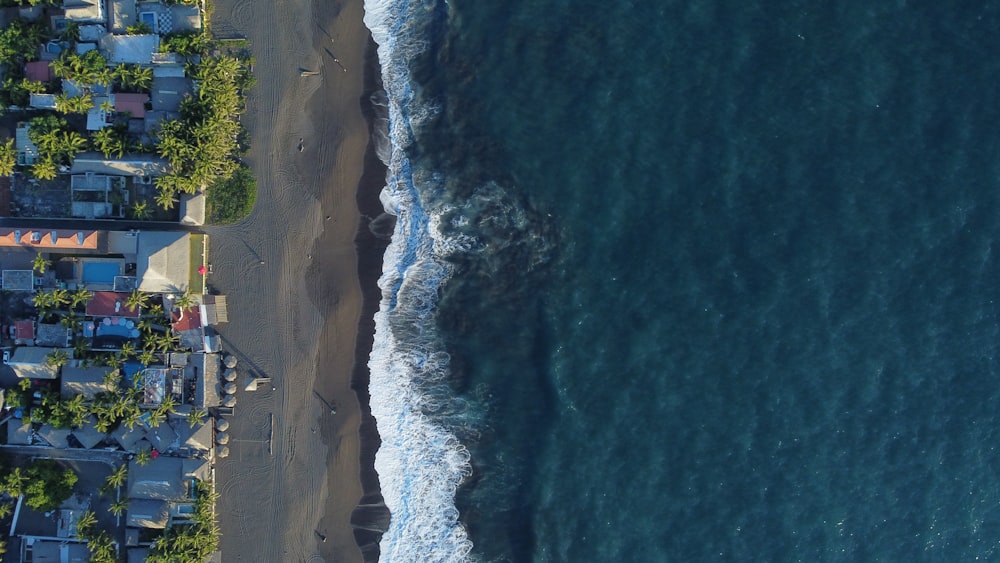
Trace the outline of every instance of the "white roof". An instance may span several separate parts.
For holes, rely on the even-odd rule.
[[[137,264],[137,277],[139,281],[139,290],[147,292],[166,293],[183,292],[188,290],[190,262],[190,234],[181,232],[152,232],[144,231],[139,233]]]
[[[182,224],[199,226],[204,225],[206,216],[206,196],[202,193],[196,194],[183,194],[180,198],[180,212]]]
[[[110,102],[111,98],[107,96],[94,96],[93,99],[94,106],[87,112],[87,122],[86,127],[88,131],[96,131],[108,126],[107,117],[107,112],[100,108],[104,102]]]
[[[151,64],[154,53],[159,49],[159,35],[106,35],[100,39],[101,50],[105,53],[110,63],[115,64],[123,63],[138,64]]]
[[[105,16],[104,11],[104,0],[64,0],[63,5],[66,18],[79,22],[93,22],[98,23],[103,22]]]
[[[166,174],[169,170],[168,162],[153,155],[131,155],[117,159],[105,159],[102,154],[94,152],[79,153],[71,166],[71,174],[80,174],[90,172],[100,174],[106,174],[122,176],[157,176]]]

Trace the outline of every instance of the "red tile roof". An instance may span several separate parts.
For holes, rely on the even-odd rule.
[[[31,340],[35,338],[34,329],[34,322],[29,320],[24,321],[19,321],[15,322],[15,338],[18,340]]]
[[[115,106],[115,110],[119,112],[129,112],[135,118],[144,118],[145,114],[145,103],[149,101],[149,96],[146,94],[124,93],[114,93]]]
[[[50,62],[46,61],[33,61],[35,62],[30,62],[25,65],[25,75],[28,80],[39,82],[47,82],[52,80],[54,76]]]
[[[86,314],[92,316],[113,316],[131,318],[138,318],[140,314],[138,309],[127,306],[126,302],[128,295],[124,293],[111,292],[105,291],[97,291],[86,306]],[[117,310],[115,305],[119,303]]]
[[[195,306],[184,310],[183,318],[178,321],[179,315],[175,308],[171,313],[171,319],[172,327],[175,332],[182,332],[195,329],[201,327],[200,316],[200,311],[199,307]]]

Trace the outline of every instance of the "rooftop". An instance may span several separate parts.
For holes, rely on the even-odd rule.
[[[127,112],[136,118],[144,118],[146,109],[145,105],[149,100],[148,94],[123,93],[113,95],[115,110],[119,112]]]
[[[128,294],[108,291],[97,291],[87,303],[85,311],[87,315],[94,316],[110,316],[130,318],[137,318],[141,315],[138,308],[128,306],[126,302],[128,298]]]
[[[113,369],[105,366],[93,367],[64,366],[62,370],[61,385],[61,396],[68,398],[78,394],[84,395],[88,399],[93,399],[97,393],[108,391],[108,387],[105,383],[105,378]]]
[[[0,228],[0,247],[27,247],[37,249],[82,249],[97,250],[99,241],[99,231],[77,231],[65,229],[54,229],[46,230],[23,228],[25,229]]]
[[[182,232],[158,232],[144,231],[139,234],[137,264],[137,275],[140,291],[159,293],[182,293],[188,289],[190,274],[190,234]]]
[[[34,61],[26,64],[25,67],[25,76],[28,80],[36,82],[47,82],[53,80],[54,74],[49,61]]]

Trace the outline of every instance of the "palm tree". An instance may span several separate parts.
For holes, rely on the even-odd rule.
[[[48,354],[45,359],[45,363],[50,366],[57,367],[61,367],[67,364],[70,358],[68,353],[61,349],[56,349]]]
[[[91,140],[92,147],[100,152],[107,158],[114,154],[121,157],[125,150],[124,144],[119,134],[112,128],[106,127],[95,132]]]
[[[7,176],[13,173],[15,168],[17,151],[14,145],[15,140],[11,137],[6,143],[0,144],[0,175]]]
[[[94,294],[85,288],[81,287],[73,292],[70,297],[70,307],[75,308],[86,303],[92,299]]]
[[[174,307],[179,309],[183,311],[184,310],[192,307],[195,303],[194,298],[190,291],[185,291],[184,293],[174,299]]]
[[[208,415],[207,411],[199,407],[195,407],[188,413],[187,418],[190,427],[193,428],[198,425],[201,424],[203,419]]]
[[[123,498],[110,505],[109,511],[116,516],[119,516],[127,510],[128,506],[128,498]]]
[[[57,167],[50,154],[45,156],[36,161],[32,167],[32,173],[34,177],[40,180],[51,180],[55,178],[57,174]]]
[[[96,516],[93,511],[88,510],[80,514],[76,523],[76,535],[78,539],[84,540],[90,537],[90,531],[97,522]]]
[[[130,429],[134,428],[135,424],[139,422],[142,413],[139,411],[138,407],[128,409],[124,414],[122,422]]]
[[[143,466],[147,464],[151,461],[151,453],[148,449],[143,449],[138,452],[135,460],[138,465]]]
[[[154,428],[157,427],[165,421],[167,416],[164,412],[159,409],[156,409],[148,412],[147,423],[149,426]]]
[[[136,89],[143,90],[147,90],[151,87],[153,76],[153,69],[150,67],[143,67],[136,64],[132,69],[130,75],[131,83]]]
[[[135,346],[133,342],[127,341],[121,345],[120,356],[126,359],[136,354]]]
[[[34,271],[35,269],[40,275],[44,274],[48,265],[48,261],[44,258],[40,251],[32,261]]]
[[[146,201],[139,201],[135,203],[130,212],[133,218],[139,220],[148,220],[152,215],[152,211]]]
[[[142,365],[147,366],[152,363],[156,361],[156,353],[150,349],[146,349],[141,352],[137,358]]]
[[[145,308],[149,299],[149,295],[137,289],[133,289],[126,300],[126,304],[129,308],[138,309]]]
[[[107,477],[106,482],[110,488],[117,488],[121,486],[126,482],[128,470],[128,466],[123,464],[119,467]]]
[[[104,374],[103,380],[103,384],[108,390],[113,392],[119,388],[122,376],[120,369],[116,368]]]
[[[2,485],[2,490],[11,496],[16,497],[22,495],[30,479],[20,467],[14,467],[7,475]]]

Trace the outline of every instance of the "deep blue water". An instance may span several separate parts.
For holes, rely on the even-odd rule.
[[[385,200],[401,216],[386,262],[373,368],[372,402],[384,443],[377,466],[394,522],[381,547],[384,561],[568,561],[960,561],[1000,559],[1000,372],[995,239],[1000,231],[1000,10],[968,3],[752,2],[509,0],[505,2],[368,0],[368,21],[380,48],[390,107],[393,148]]]

